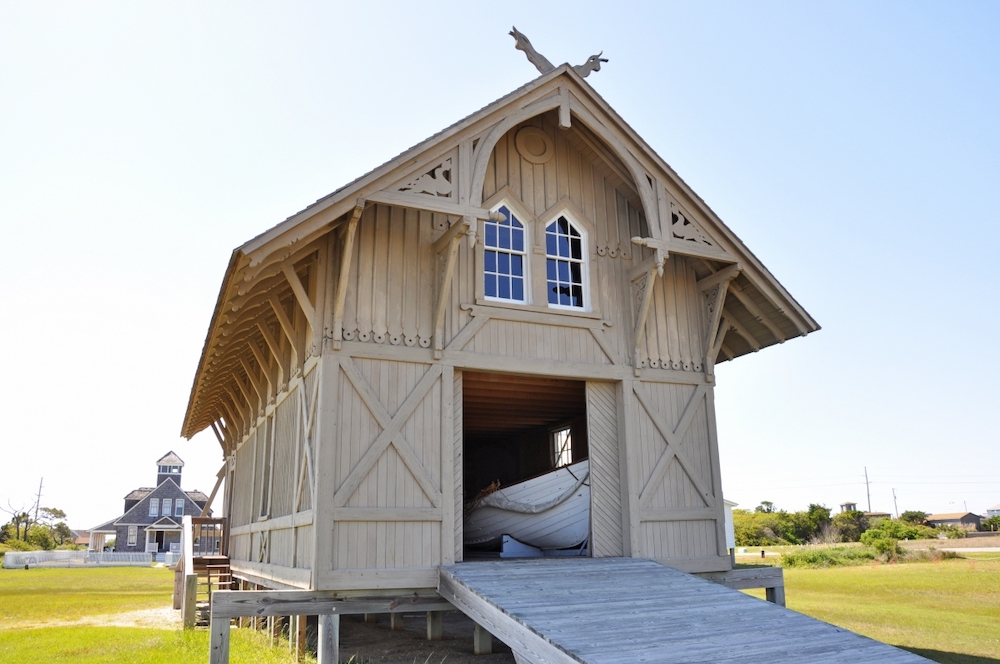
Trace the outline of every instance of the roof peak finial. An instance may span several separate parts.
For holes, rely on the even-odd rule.
[[[535,49],[527,37],[513,26],[509,34],[516,39],[515,48],[524,52],[527,58],[542,74],[546,74],[556,68],[552,63]],[[585,79],[592,71],[600,71],[602,62],[608,62],[607,58],[602,58],[603,50],[599,54],[590,56],[586,62],[573,68],[575,72]]]

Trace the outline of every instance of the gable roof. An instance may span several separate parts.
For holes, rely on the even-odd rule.
[[[933,514],[926,517],[925,521],[937,521],[960,520],[966,517],[973,517],[977,519],[983,518],[971,512],[963,512],[961,513],[949,513]]]
[[[731,264],[740,276],[732,282],[731,296],[745,317],[739,338],[754,337],[726,356],[730,358],[818,330],[820,326],[792,297],[759,260],[659,155],[644,141],[570,65],[563,64],[439,132],[323,198],[235,249],[230,259],[202,351],[180,435],[189,438],[223,416],[222,371],[208,372],[208,367],[236,346],[223,340],[222,328],[241,315],[227,313],[259,279],[280,273],[283,260],[288,268],[297,256],[305,259],[310,244],[347,221],[366,202],[386,202],[388,192],[395,201],[423,199],[426,206],[432,197],[401,193],[392,187],[420,175],[463,141],[477,141],[476,163],[466,195],[467,203],[434,204],[439,212],[459,216],[482,213],[482,172],[497,140],[516,124],[557,109],[563,122],[579,122],[620,159],[636,191],[653,237],[666,243],[668,252],[701,256]],[[679,217],[704,243],[678,234],[675,208],[686,212]]]
[[[178,466],[183,467],[184,463],[172,450],[156,462],[158,466],[159,465],[174,466]]]

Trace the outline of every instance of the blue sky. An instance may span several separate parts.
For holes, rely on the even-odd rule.
[[[231,249],[371,168],[536,76],[507,33],[514,24],[552,61],[578,63],[602,49],[611,62],[587,80],[728,224],[823,327],[822,331],[720,366],[717,397],[724,494],[747,508],[768,499],[789,510],[850,500],[866,506],[863,469],[869,469],[873,509],[898,510],[978,511],[1000,502],[997,357],[986,343],[1000,324],[996,305],[1000,142],[1000,4],[983,2],[539,3],[353,3],[21,3],[0,1],[0,247],[3,374],[0,413],[4,426],[0,504],[28,502],[45,475],[43,504],[65,508],[74,526],[87,527],[117,515],[128,490],[153,481],[154,461],[171,448],[188,462],[184,486],[209,491],[222,458],[210,433],[185,442],[178,435],[194,371]]]

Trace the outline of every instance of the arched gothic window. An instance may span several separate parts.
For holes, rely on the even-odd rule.
[[[546,227],[546,269],[548,302],[550,306],[577,309],[587,309],[585,276],[584,238],[580,230],[565,216],[561,215]]]
[[[526,260],[524,227],[507,206],[501,206],[498,211],[505,217],[505,221],[486,220],[485,225],[484,250],[484,294],[489,299],[509,302],[526,303],[526,277],[525,266]]]

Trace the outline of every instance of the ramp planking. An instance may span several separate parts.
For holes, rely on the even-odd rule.
[[[645,559],[611,558],[543,559],[462,563],[440,568],[439,594],[507,644],[523,659],[536,664],[614,664],[627,662],[777,664],[782,662],[920,664],[930,660]]]

